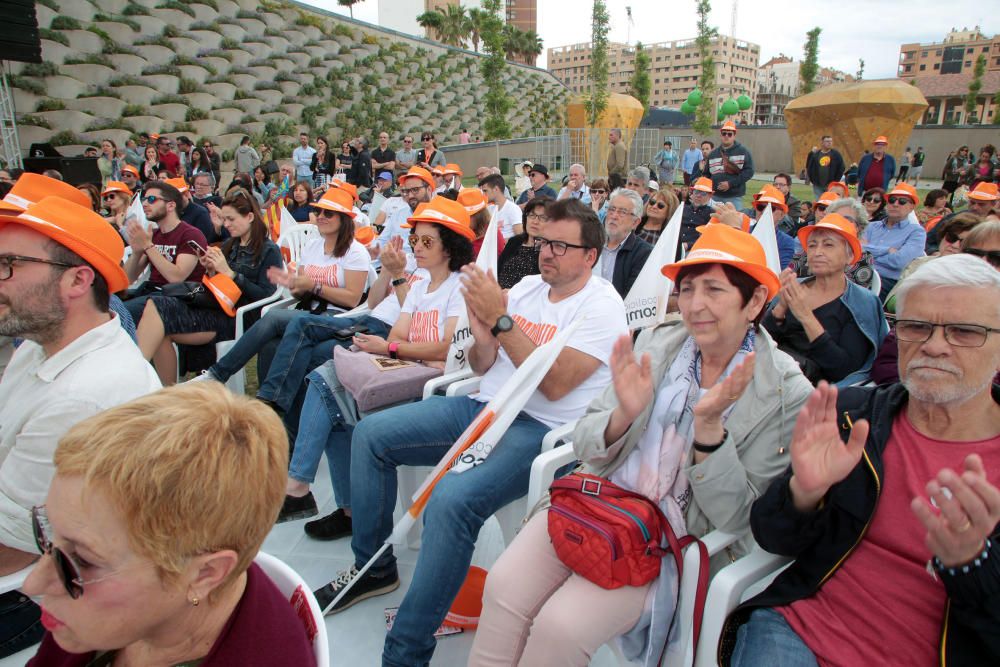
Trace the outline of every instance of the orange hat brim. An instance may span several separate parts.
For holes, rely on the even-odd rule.
[[[857,237],[849,234],[835,225],[825,224],[821,221],[811,225],[807,225],[799,230],[797,237],[804,251],[806,249],[809,236],[814,232],[821,229],[834,232],[838,234],[848,242],[853,252],[852,265],[860,261],[862,254],[862,247],[860,242]]]
[[[741,260],[733,260],[713,258],[686,258],[681,261],[665,265],[661,269],[662,274],[676,283],[677,276],[682,268],[702,264],[724,264],[732,266],[753,278],[768,289],[768,302],[775,297],[780,289],[780,279],[768,268],[754,263]]]

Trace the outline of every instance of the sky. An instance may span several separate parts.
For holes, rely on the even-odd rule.
[[[761,64],[781,53],[800,61],[807,32],[818,25],[822,30],[819,47],[819,64],[853,74],[857,71],[859,57],[865,60],[865,79],[896,77],[900,44],[916,42],[941,42],[950,28],[961,29],[978,25],[987,36],[1000,32],[1000,13],[987,11],[992,2],[980,0],[907,0],[840,0],[837,4],[812,1],[739,0],[735,36],[761,46]],[[652,43],[688,39],[696,36],[695,0],[606,0],[610,18],[610,37],[611,41]],[[538,31],[547,48],[591,41],[591,3],[581,0],[538,0]],[[723,34],[730,34],[733,0],[714,0],[711,21]],[[378,24],[378,0],[364,0],[354,7],[354,18]],[[346,15],[348,10],[337,5],[336,0],[303,0],[309,4]],[[632,25],[627,21],[626,6],[632,9]],[[537,65],[545,67],[544,52]]]

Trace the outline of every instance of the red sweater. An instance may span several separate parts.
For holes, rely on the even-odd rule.
[[[209,653],[200,663],[200,667],[272,667],[276,665],[290,665],[312,667],[317,663],[304,627],[291,605],[256,564],[251,564],[248,572],[246,588],[242,597]],[[28,663],[27,667],[84,667],[94,659],[96,653],[74,654],[66,652],[55,642],[50,633],[46,633],[37,653]]]

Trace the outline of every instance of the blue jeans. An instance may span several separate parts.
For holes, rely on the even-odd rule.
[[[731,203],[739,211],[743,211],[743,196],[725,196],[717,190],[711,199],[718,204]]]
[[[350,466],[352,426],[346,424],[341,416],[341,410],[333,395],[335,388],[327,387],[325,381],[313,373],[309,379],[298,427],[293,454],[289,466],[289,477],[298,481],[310,484],[314,481],[322,453],[326,453],[336,503],[339,508],[351,508]]]
[[[812,188],[814,195],[815,200],[818,200],[821,196],[821,195],[827,191],[826,187],[813,183]]]
[[[335,331],[359,324],[367,326],[370,334],[385,337],[389,334],[389,325],[375,318],[365,315],[352,318],[301,313],[289,322],[282,335],[268,372],[260,385],[257,397],[272,402],[287,412],[301,389],[307,373],[332,357],[332,350],[337,345],[348,347],[352,342],[334,339]]]
[[[291,309],[273,309],[256,322],[238,339],[230,350],[225,355],[209,368],[210,372],[222,382],[226,382],[230,377],[238,372],[249,362],[252,357],[262,351],[269,343],[279,341],[290,322],[307,314],[303,311]]]
[[[764,607],[753,610],[749,620],[737,630],[737,638],[730,664],[734,667],[756,667],[760,665],[766,665],[774,667],[817,667],[817,662],[813,653],[794,630],[789,625],[783,616],[773,609]]]
[[[480,527],[497,510],[527,493],[531,464],[549,427],[521,412],[483,464],[462,473],[447,473],[438,483],[424,511],[424,527],[421,547],[412,582],[384,645],[383,665],[428,665],[436,644],[433,634],[443,620],[467,574]],[[424,466],[436,464],[485,405],[468,397],[434,397],[371,414],[356,425],[352,442],[351,487],[354,520],[352,546],[358,568],[364,565],[392,532],[397,490],[396,467],[403,465]],[[384,575],[395,571],[395,560],[390,547],[371,568],[374,575]]]

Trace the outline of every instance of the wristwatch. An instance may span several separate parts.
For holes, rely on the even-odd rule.
[[[510,316],[506,314],[499,316],[494,326],[491,329],[491,333],[495,338],[501,333],[511,331],[514,326],[514,322]]]
[[[407,278],[403,277],[391,280],[391,287],[397,287],[403,285],[407,283]]]

